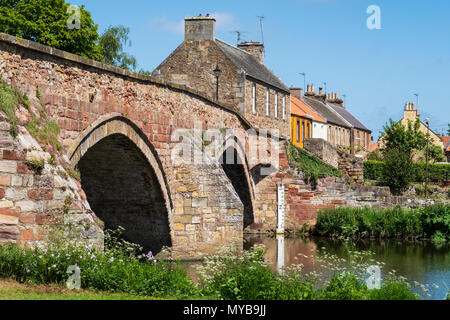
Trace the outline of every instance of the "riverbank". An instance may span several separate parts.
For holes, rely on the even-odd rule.
[[[392,209],[378,210],[367,208],[340,208],[323,210],[319,212],[316,225],[312,230],[312,234],[318,236],[336,238],[362,239],[367,238],[392,239],[430,239],[436,243],[442,243],[450,241],[450,205],[441,204],[415,209],[406,209],[398,207]]]
[[[23,249],[13,245],[0,246],[0,278],[12,279],[18,282],[43,286],[51,285],[64,286],[67,280],[67,268],[73,264],[80,268],[80,287],[84,290],[81,295],[68,293],[67,299],[108,298],[108,294],[120,294],[110,299],[167,299],[190,300],[195,299],[224,300],[414,300],[419,298],[401,278],[392,277],[385,281],[379,289],[368,289],[364,279],[367,265],[360,261],[350,264],[347,268],[334,269],[335,273],[328,279],[324,281],[318,273],[303,274],[300,265],[287,268],[281,275],[272,269],[264,259],[265,248],[257,246],[240,255],[232,248],[208,259],[198,269],[200,281],[196,286],[178,263],[162,262],[154,262],[151,254],[144,258],[117,251],[107,251],[105,255],[90,248],[68,248],[64,249],[46,248]],[[335,257],[329,256],[323,262],[336,266]],[[20,292],[16,297],[20,299]]]

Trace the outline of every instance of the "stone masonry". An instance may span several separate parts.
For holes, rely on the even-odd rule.
[[[218,105],[211,96],[201,94],[191,89],[152,77],[136,74],[28,41],[0,33],[0,70],[2,81],[20,93],[26,93],[30,100],[32,109],[38,116],[42,111],[52,120],[58,123],[61,129],[58,139],[72,169],[79,169],[81,174],[80,192],[87,195],[85,211],[97,207],[93,227],[97,230],[99,226],[112,227],[130,220],[127,225],[136,225],[136,233],[142,225],[153,226],[146,229],[154,233],[156,224],[161,226],[160,240],[158,246],[171,244],[174,258],[195,259],[213,253],[221,246],[237,242],[242,245],[244,212],[243,200],[254,211],[248,229],[253,232],[269,230],[276,222],[276,184],[280,182],[275,168],[268,176],[260,177],[259,168],[273,165],[268,161],[248,157],[249,144],[260,145],[259,153],[264,155],[275,154],[269,146],[276,145],[282,152],[277,162],[281,166],[287,166],[287,157],[283,147],[286,141],[272,136],[253,139],[260,129],[250,124],[235,106],[223,103]],[[240,137],[240,147],[235,148],[243,162],[244,176],[238,180],[248,182],[248,196],[241,198],[219,163],[213,162],[190,165],[176,165],[171,160],[172,152],[179,143],[170,137],[180,129],[193,131],[196,123],[201,123],[201,129],[237,132],[244,132]],[[5,190],[4,206],[11,206],[18,217],[23,213],[44,214],[47,210],[40,201],[53,201],[50,190],[55,185],[48,185],[48,194],[39,189],[28,193],[23,190]],[[20,233],[20,228],[4,224],[0,238],[19,242],[36,240],[42,236],[30,236],[30,231]],[[159,195],[158,201],[149,201],[137,195],[128,215],[125,194],[141,193],[139,188],[149,187],[149,197],[155,199]],[[20,166],[6,160],[0,170],[0,174],[14,175]],[[151,217],[159,205],[168,215],[150,218],[134,213],[144,206]],[[24,125],[32,116],[23,109],[18,115]],[[22,229],[35,228],[30,220],[23,220]],[[59,191],[55,191],[60,209],[65,210]],[[13,201],[27,201],[28,207],[21,208]],[[103,196],[109,208],[99,208]],[[19,148],[26,149],[20,140],[13,139]],[[155,236],[144,240],[154,244]],[[98,170],[91,170],[95,162],[99,164]],[[109,159],[102,159],[101,154],[110,154]],[[7,184],[14,180],[5,176]],[[252,128],[254,134],[244,133]],[[121,148],[130,152],[118,153]],[[118,179],[110,179],[115,173]]]

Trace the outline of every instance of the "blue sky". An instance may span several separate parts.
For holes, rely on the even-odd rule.
[[[287,85],[303,87],[303,76],[298,74],[304,71],[307,75],[307,82],[315,84],[316,88],[327,83],[328,92],[336,92],[341,96],[346,93],[347,108],[372,130],[376,140],[384,124],[390,119],[401,120],[405,101],[416,102],[415,92],[419,94],[419,108],[422,118],[430,117],[432,129],[440,133],[446,131],[450,116],[450,0],[413,1],[409,0],[290,0],[267,1],[243,0],[212,1],[192,0],[188,1],[98,0],[67,0],[73,5],[84,5],[91,13],[101,32],[111,25],[123,25],[129,27],[132,44],[126,51],[136,56],[140,68],[152,71],[184,40],[183,17],[209,13],[217,18],[217,37],[236,45],[236,29],[244,33],[243,40],[261,41],[258,16],[264,16],[264,37],[266,48],[265,64]],[[381,8],[381,30],[371,30],[367,29],[367,9],[372,4]]]

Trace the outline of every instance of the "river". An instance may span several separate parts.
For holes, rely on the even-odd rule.
[[[381,268],[381,282],[389,272],[395,270],[396,274],[403,276],[410,282],[416,281],[426,286],[428,292],[417,291],[423,299],[443,300],[450,289],[450,243],[439,247],[430,242],[409,242],[392,240],[362,241],[353,241],[335,240],[320,238],[274,238],[262,236],[246,236],[244,243],[244,249],[248,249],[253,246],[261,244],[265,246],[267,250],[266,258],[274,270],[279,270],[297,264],[304,264],[303,272],[321,271],[325,274],[332,272],[320,270],[320,262],[326,253],[347,260],[349,250],[361,252],[372,252],[371,258],[383,264]],[[190,265],[187,272],[195,279],[195,269]]]

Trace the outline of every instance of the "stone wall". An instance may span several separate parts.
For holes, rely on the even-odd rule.
[[[429,200],[399,196],[393,196],[388,187],[366,186],[358,184],[348,184],[344,179],[332,177],[320,179],[315,190],[309,185],[304,182],[304,173],[294,171],[290,171],[283,177],[283,183],[285,187],[287,211],[286,218],[286,229],[293,231],[301,229],[304,224],[311,226],[315,225],[317,216],[319,210],[324,209],[340,207],[354,207],[361,208],[368,207],[378,209],[384,209],[399,206],[410,208],[416,208],[437,203],[441,203],[443,201]]]
[[[0,243],[15,242],[27,247],[36,241],[42,241],[54,237],[63,236],[70,244],[91,244],[98,248],[103,248],[103,236],[102,223],[91,210],[80,184],[75,180],[71,178],[62,165],[49,164],[50,154],[44,151],[35,139],[31,137],[24,127],[18,127],[19,135],[15,140],[10,134],[10,125],[5,115],[0,111]],[[37,172],[27,165],[26,160],[36,160],[38,159],[46,159],[47,163],[41,171]],[[69,163],[67,157],[61,157],[59,163]]]
[[[304,149],[313,154],[326,163],[340,170],[344,176],[359,184],[364,184],[364,177],[363,158],[347,153],[335,147],[328,142],[322,139],[306,139],[304,143]]]

